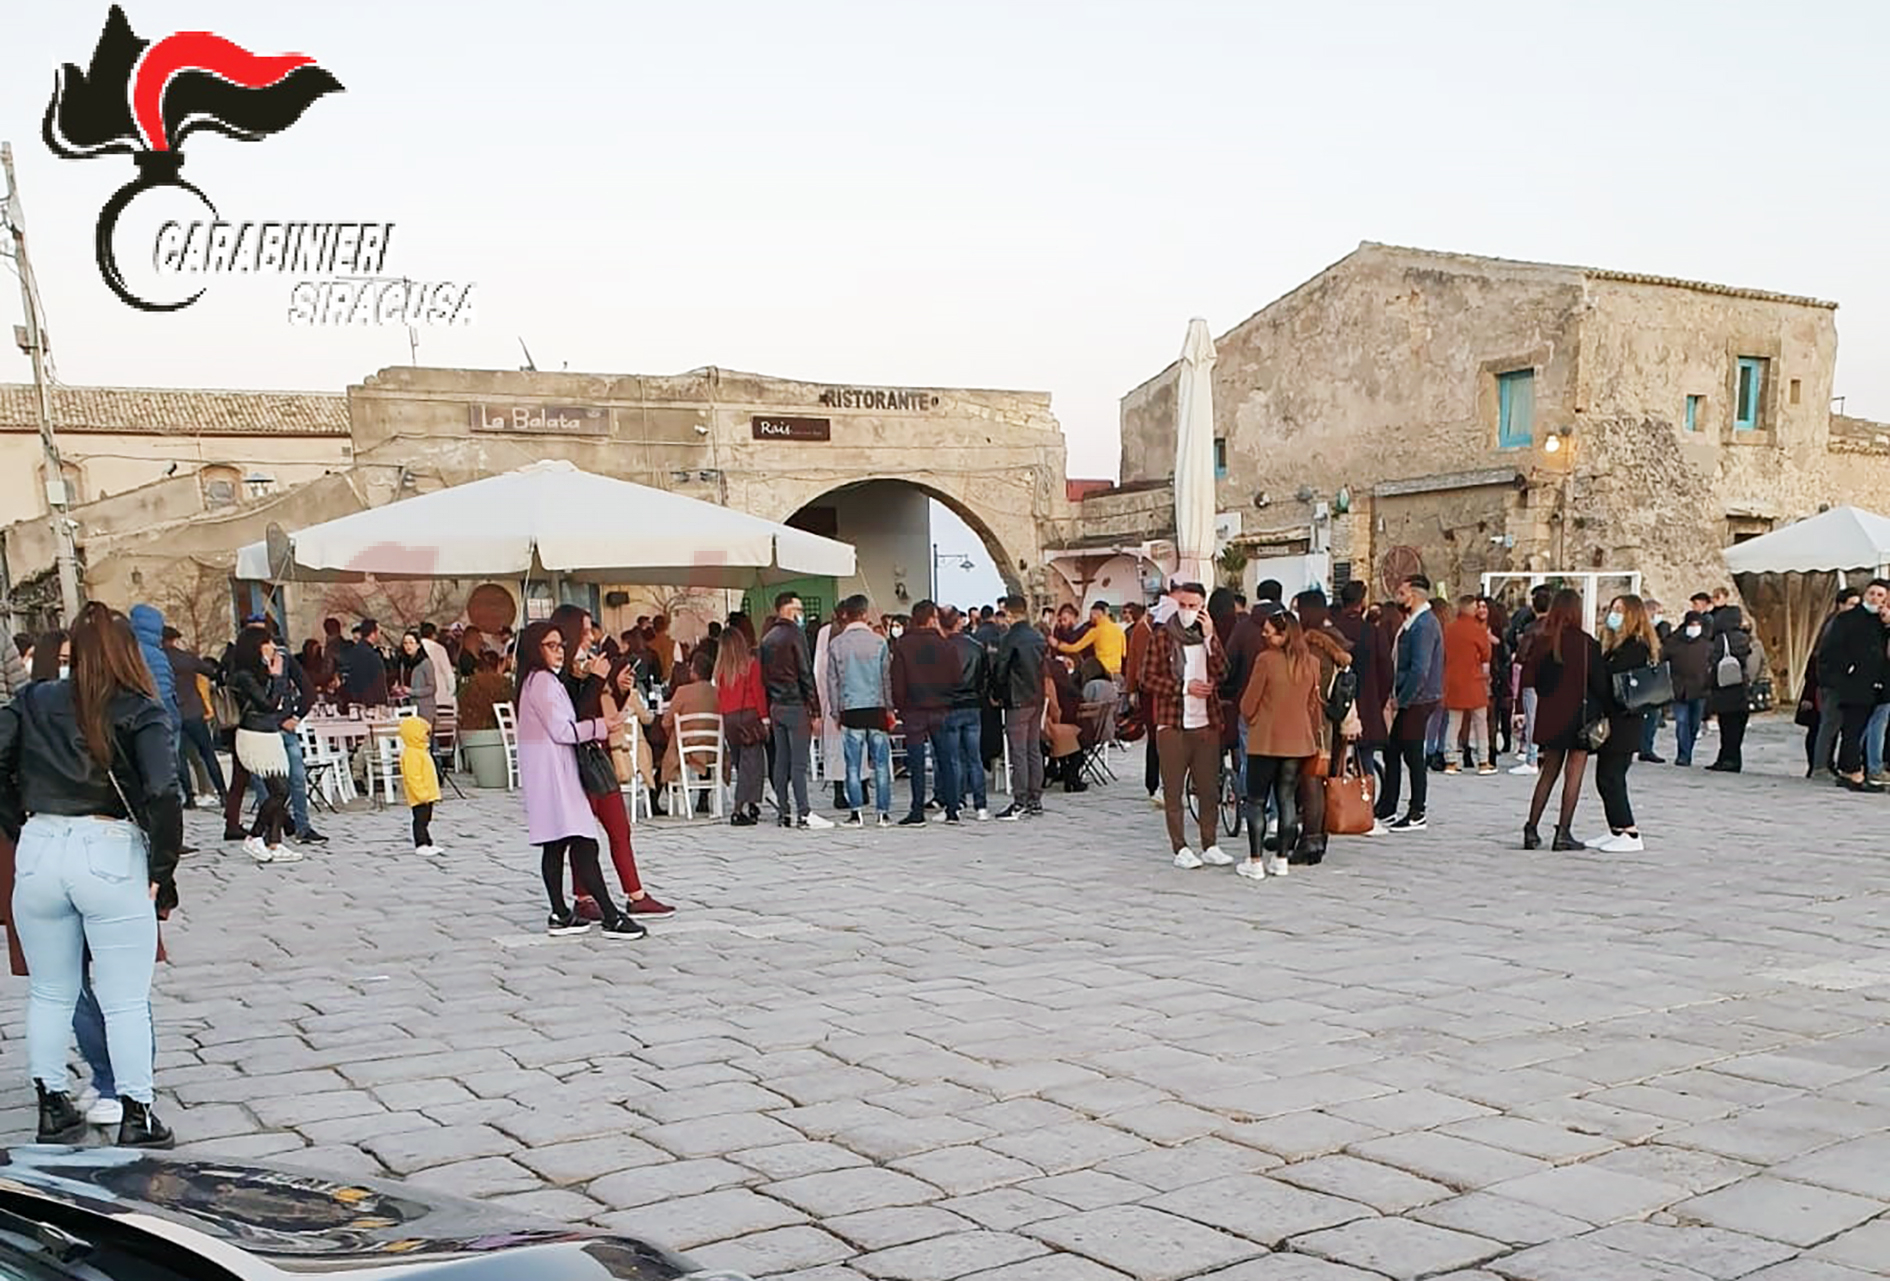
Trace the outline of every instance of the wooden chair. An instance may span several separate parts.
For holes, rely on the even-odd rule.
[[[669,811],[672,817],[688,817],[694,814],[694,797],[701,792],[710,796],[711,814],[718,819],[724,817],[724,758],[722,717],[713,713],[697,713],[677,717],[674,723],[674,737],[678,749],[679,775],[668,783]],[[699,757],[707,756],[707,776],[697,776],[689,764],[692,751]]]

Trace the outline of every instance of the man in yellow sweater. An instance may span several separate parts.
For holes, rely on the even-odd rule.
[[[1110,679],[1120,683],[1126,647],[1126,634],[1123,628],[1111,618],[1109,602],[1099,600],[1091,605],[1087,630],[1075,641],[1057,644],[1057,648],[1065,654],[1076,655],[1090,651]]]

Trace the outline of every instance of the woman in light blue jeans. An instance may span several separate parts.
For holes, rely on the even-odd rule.
[[[71,679],[31,684],[0,712],[0,830],[18,833],[9,925],[18,935],[30,979],[26,1050],[39,1095],[39,1141],[69,1144],[84,1136],[88,1124],[69,1094],[67,1052],[85,979],[85,956],[92,954],[92,986],[102,1015],[114,1086],[123,1111],[116,1142],[125,1147],[170,1147],[173,1135],[153,1114],[153,1053],[149,995],[158,950],[158,915],[177,905],[174,875],[182,840],[181,801],[168,717],[124,617],[94,601],[83,608],[71,631]]]

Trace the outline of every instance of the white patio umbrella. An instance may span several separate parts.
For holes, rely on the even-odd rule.
[[[1878,570],[1890,564],[1890,519],[1857,507],[1841,506],[1725,549],[1722,556],[1732,573],[1841,572],[1851,570]]]
[[[850,545],[687,496],[582,471],[566,460],[544,460],[521,469],[374,508],[293,532],[272,556],[268,541],[247,545],[237,554],[237,578],[269,582],[556,576],[580,582],[739,588],[806,575],[844,577],[855,573],[855,551]]]
[[[1205,319],[1195,318],[1189,322],[1178,373],[1176,452],[1173,480],[1179,579],[1211,584],[1216,546],[1216,510],[1212,373],[1217,354]]]

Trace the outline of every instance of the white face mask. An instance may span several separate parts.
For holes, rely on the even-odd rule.
[[[70,675],[70,669],[69,665],[61,664],[58,670],[58,679],[63,680],[69,679]]]
[[[904,630],[903,626],[895,625],[890,628],[890,635],[895,639],[902,637]]]
[[[1177,616],[1181,626],[1185,629],[1192,629],[1198,621],[1200,610],[1187,607],[1180,607]]]
[[[1700,625],[1696,624],[1690,624],[1685,629],[1685,633],[1689,639],[1696,639],[1701,635],[1702,629]]]

